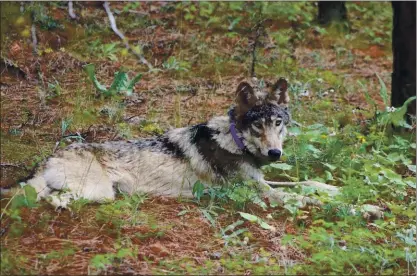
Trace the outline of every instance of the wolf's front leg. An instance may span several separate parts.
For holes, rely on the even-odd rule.
[[[257,181],[262,194],[269,199],[269,201],[282,206],[290,200],[294,200],[298,202],[298,206],[303,207],[307,205],[320,206],[324,205],[321,201],[313,198],[292,193],[284,192],[284,191],[272,188],[271,186],[282,186],[293,187],[299,185],[303,185],[313,187],[325,192],[330,196],[338,195],[340,192],[339,188],[334,186],[314,181],[294,182],[278,182],[266,181],[262,172],[250,166],[245,167],[244,175],[248,178]],[[360,206],[353,206],[352,213],[359,212],[366,218],[379,218],[383,217],[383,212],[382,208],[377,206],[367,204]]]
[[[339,188],[334,186],[314,181],[294,182],[272,182],[263,180],[265,181],[259,181],[260,185],[263,185],[267,193],[268,187],[273,191],[268,194],[266,194],[271,202],[271,198],[274,202],[280,203],[278,204],[283,205],[289,200],[295,200],[301,204],[298,204],[302,207],[309,205],[321,206],[324,204],[320,201],[309,197],[306,197],[273,189],[269,186],[290,186],[303,185],[313,187],[325,192],[330,196],[334,196],[340,194]],[[367,204],[363,205],[353,206],[352,210],[352,214],[354,214],[359,211],[365,219],[378,219],[383,217],[384,213],[383,209],[378,206]],[[268,186],[267,188],[265,184]]]
[[[76,196],[73,192],[68,192],[60,194],[56,192],[47,197],[47,201],[56,208],[55,209],[55,210],[64,209],[70,209],[69,206],[68,206],[71,201],[76,200],[80,197]]]
[[[340,191],[338,187],[319,182],[308,180],[310,181],[292,182],[277,182],[264,180],[267,184],[273,187],[294,187],[298,185],[303,186],[307,186],[312,187],[320,191],[326,192],[329,196],[333,196],[337,195],[341,192]]]
[[[264,195],[268,198],[270,202],[276,203],[282,206],[289,201],[296,201],[301,208],[307,205],[320,206],[324,205],[321,201],[313,198],[285,192],[274,189],[269,186],[267,181],[258,181],[259,184]],[[351,213],[353,215],[357,212],[361,213],[364,218],[372,220],[375,219],[381,219],[384,215],[384,211],[381,207],[368,204],[364,204],[366,205],[353,206]],[[330,191],[326,189],[328,187],[319,187],[324,189],[330,196],[335,195],[340,192],[337,190],[330,189]]]
[[[318,200],[312,198],[300,195],[293,193],[289,193],[275,189],[268,185],[267,181],[265,181],[263,173],[259,170],[251,166],[246,166],[243,171],[246,178],[255,180],[258,184],[263,196],[267,197],[271,203],[274,203],[282,206],[291,199],[297,201],[299,206],[303,207],[307,205],[321,206],[323,204]]]
[[[271,203],[274,203],[283,206],[289,201],[296,201],[298,206],[303,207],[307,205],[320,206],[324,205],[323,204],[322,202],[318,200],[313,198],[292,193],[285,192],[271,187],[264,181],[258,181],[259,185],[260,188],[264,196],[268,198]]]

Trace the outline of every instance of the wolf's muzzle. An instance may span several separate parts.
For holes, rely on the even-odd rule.
[[[273,159],[279,160],[282,154],[283,153],[279,150],[277,149],[273,149],[268,151],[268,156]]]

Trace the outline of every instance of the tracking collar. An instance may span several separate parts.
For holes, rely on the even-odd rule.
[[[236,125],[233,114],[234,109],[230,109],[228,113],[230,121],[230,125],[229,129],[234,141],[236,141],[235,142],[239,149],[245,152],[249,152],[243,142],[243,137],[239,136],[236,127]]]

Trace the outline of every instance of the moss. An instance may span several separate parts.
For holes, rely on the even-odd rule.
[[[325,82],[330,83],[328,84],[333,85],[335,86],[340,85],[341,81],[341,78],[335,74],[331,71],[326,71],[322,72],[322,78],[323,78]]]
[[[44,145],[36,144],[28,144],[24,138],[16,137],[2,133],[0,133],[1,147],[1,154],[3,162],[14,163],[18,163],[25,162],[36,157],[42,157],[49,154],[49,148],[53,148],[43,144]]]
[[[77,110],[74,115],[73,117],[72,124],[74,127],[75,128],[79,128],[88,127],[93,124],[96,123],[97,123],[97,115],[96,115],[94,110],[90,108],[91,109],[83,110]]]
[[[164,132],[164,131],[158,124],[154,123],[143,123],[145,124],[141,125],[140,130],[147,134],[163,134]]]
[[[1,186],[5,186],[8,187],[14,185],[18,181],[28,176],[32,168],[50,154],[53,148],[53,143],[42,141],[33,142],[27,137],[21,137],[9,135],[0,132],[1,148],[1,163],[12,164],[12,166],[7,166],[2,168],[1,181]]]
[[[352,123],[353,121],[353,117],[352,113],[344,112],[338,112],[340,113],[336,113],[335,116],[336,121],[339,123],[340,127],[343,127]]]
[[[313,105],[312,109],[316,111],[325,111],[330,109],[333,105],[333,103],[327,100],[319,102],[317,102],[317,103]]]

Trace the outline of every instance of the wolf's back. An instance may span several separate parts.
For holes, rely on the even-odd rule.
[[[116,190],[131,194],[138,192],[144,192],[162,195],[178,196],[179,195],[190,196],[192,186],[198,179],[190,169],[187,162],[174,154],[170,154],[170,150],[163,146],[168,144],[162,139],[148,139],[135,141],[109,142],[101,144],[73,144],[50,157],[40,168],[32,179],[28,180],[28,184],[34,187],[38,193],[38,198],[44,198],[58,191],[71,193],[73,198],[81,197],[95,201],[100,201],[108,199],[114,199]]]

